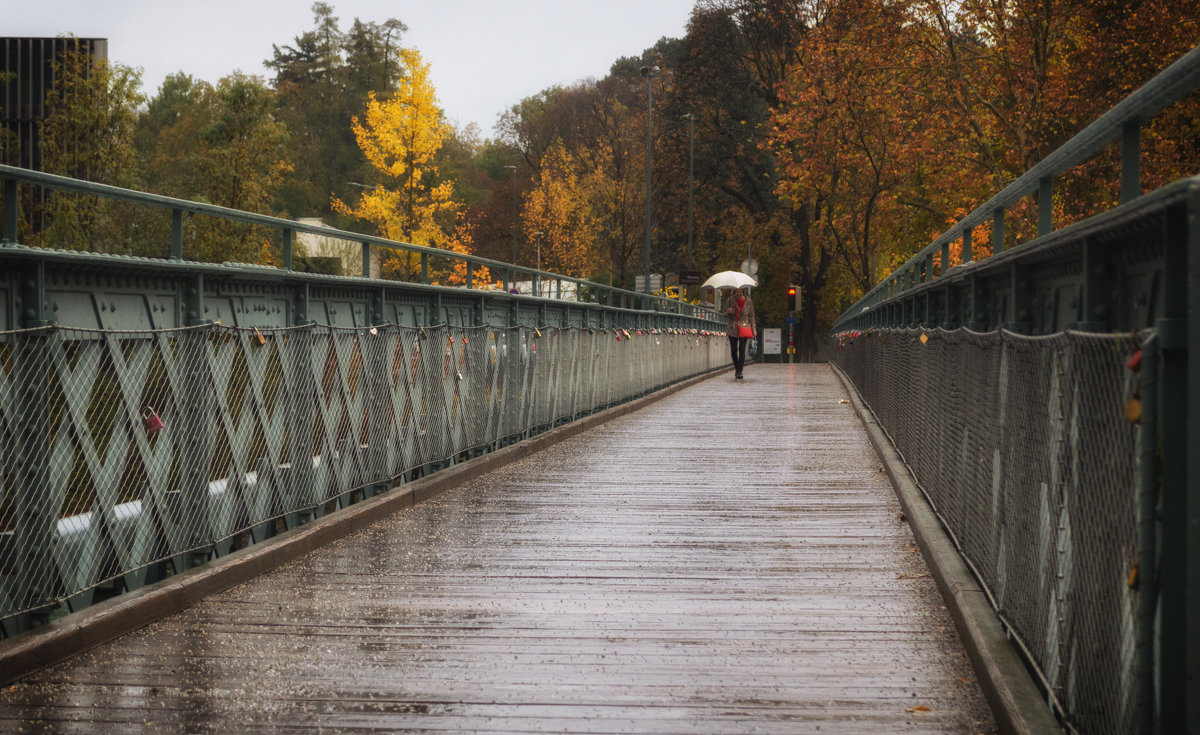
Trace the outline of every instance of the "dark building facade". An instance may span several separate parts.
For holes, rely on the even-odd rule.
[[[5,131],[0,142],[0,162],[41,171],[41,158],[38,142],[39,123],[47,114],[45,99],[54,82],[52,63],[57,56],[65,51],[83,47],[96,59],[106,60],[108,53],[108,39],[58,38],[0,38],[0,126]]]

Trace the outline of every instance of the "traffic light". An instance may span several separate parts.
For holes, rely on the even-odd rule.
[[[789,286],[787,292],[787,309],[790,313],[796,311],[796,300],[797,290],[795,286]]]

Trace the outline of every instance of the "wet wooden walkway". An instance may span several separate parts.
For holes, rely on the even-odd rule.
[[[411,508],[285,567],[0,691],[0,732],[306,732],[991,733],[996,728],[953,627],[878,461],[836,378],[826,366],[748,366],[745,381],[716,377]]]

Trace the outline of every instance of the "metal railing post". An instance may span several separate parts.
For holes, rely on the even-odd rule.
[[[176,208],[171,210],[171,227],[170,260],[183,261],[183,210]]]
[[[1200,186],[1191,187],[1186,208],[1178,207],[1169,212],[1165,224],[1165,245],[1163,317],[1156,322],[1160,362],[1160,413],[1162,466],[1160,600],[1159,647],[1161,654],[1157,674],[1160,707],[1159,732],[1188,732],[1200,718],[1200,623],[1194,613],[1200,606],[1200,506],[1200,453],[1196,452],[1195,422],[1200,415],[1200,372],[1195,368],[1196,355],[1200,353],[1200,333],[1189,319],[1200,305],[1200,295],[1195,287],[1195,275],[1200,264]]]
[[[1133,119],[1121,124],[1121,155],[1120,200],[1122,204],[1133,200],[1141,195],[1140,157],[1141,153],[1140,130],[1140,120]]]
[[[18,240],[18,215],[19,211],[18,188],[18,182],[14,179],[3,179],[3,188],[4,205],[3,212],[3,241],[14,245]]]
[[[1047,176],[1039,180],[1038,193],[1038,236],[1042,236],[1050,233],[1053,229],[1052,194],[1052,179]]]

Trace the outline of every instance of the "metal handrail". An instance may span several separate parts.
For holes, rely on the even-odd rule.
[[[64,191],[101,197],[171,210],[175,223],[181,222],[182,214],[199,214],[278,230],[283,233],[283,270],[292,270],[292,233],[299,232],[363,243],[365,253],[372,246],[413,253],[426,258],[431,256],[467,262],[469,271],[481,266],[505,272],[529,275],[534,283],[544,280],[575,284],[577,295],[581,287],[609,294],[609,306],[616,299],[640,299],[645,311],[667,311],[677,313],[685,305],[689,316],[714,319],[715,309],[660,296],[632,291],[569,276],[442,249],[391,240],[385,238],[215,205],[129,189],[0,164],[0,181],[3,185],[4,205],[0,244],[18,244],[18,216],[16,187],[18,182]],[[182,227],[173,226],[171,260],[183,261]],[[364,270],[369,260],[364,257]]]
[[[1153,117],[1164,108],[1200,87],[1200,46],[1197,46],[1112,108],[982,205],[973,210],[877,284],[834,321],[833,331],[837,332],[844,321],[882,302],[915,284],[947,275],[950,269],[945,266],[950,244],[964,237],[968,239],[973,228],[990,220],[999,225],[992,233],[997,252],[1003,249],[1003,218],[1006,210],[1036,190],[1039,195],[1039,237],[1053,229],[1049,214],[1050,188],[1055,177],[1091,157],[1114,140],[1121,139],[1121,204],[1140,197],[1140,129],[1142,122]],[[927,267],[922,278],[922,267],[940,250],[943,254],[943,271],[936,275]],[[964,247],[964,263],[969,260]]]

